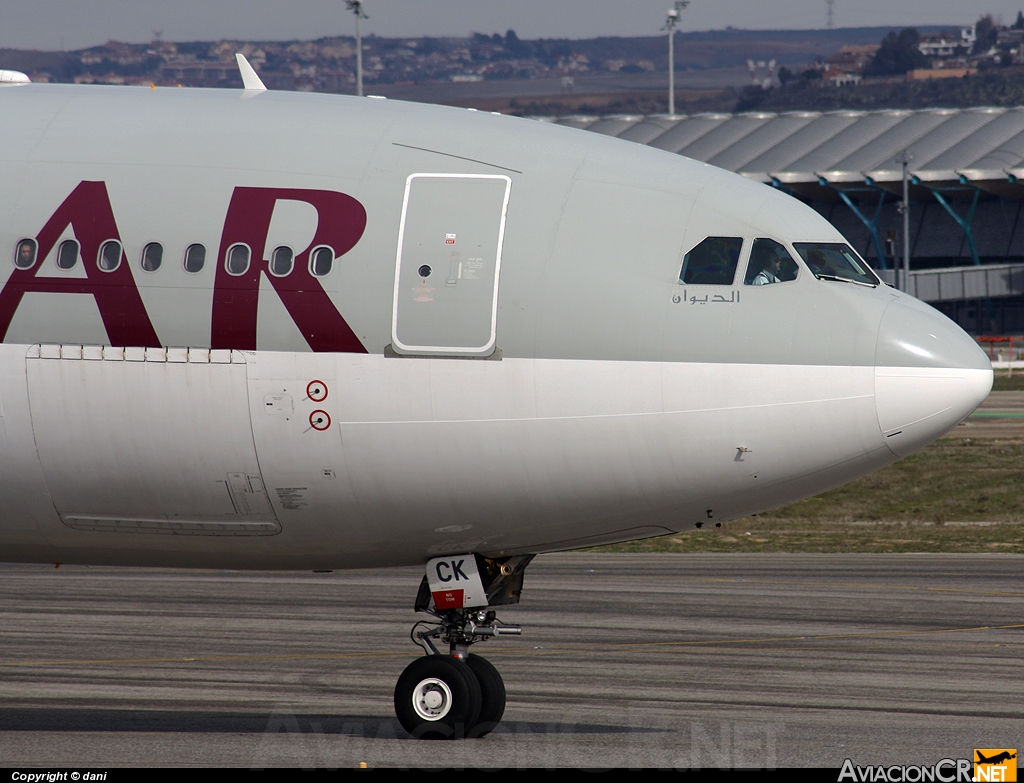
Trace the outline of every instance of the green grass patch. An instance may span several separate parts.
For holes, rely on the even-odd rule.
[[[595,551],[646,552],[664,551],[681,552],[994,552],[1024,553],[1024,440],[974,440],[944,439],[905,459],[854,482],[800,502],[753,517],[726,522],[718,529],[710,522],[698,529],[654,539],[599,548]]]

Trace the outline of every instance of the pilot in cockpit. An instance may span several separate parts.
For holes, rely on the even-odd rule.
[[[780,243],[770,239],[763,238],[755,240],[751,253],[745,284],[761,286],[794,280],[797,274],[797,267],[790,255]]]
[[[824,255],[821,250],[815,248],[808,251],[807,260],[808,265],[816,276],[823,274],[827,274],[831,271]]]
[[[768,260],[766,264],[752,281],[752,285],[763,285],[777,283],[781,282],[780,275],[782,259],[777,254]]]

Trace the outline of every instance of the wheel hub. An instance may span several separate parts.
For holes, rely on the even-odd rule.
[[[451,709],[453,699],[451,690],[445,682],[435,678],[429,678],[421,681],[413,691],[412,700],[413,709],[422,719],[430,721],[438,721],[445,717]]]

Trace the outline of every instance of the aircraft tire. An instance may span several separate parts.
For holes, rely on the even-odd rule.
[[[461,739],[467,737],[478,722],[482,703],[481,687],[472,669],[463,662],[445,655],[429,655],[414,660],[403,672],[397,682],[394,697],[396,715],[403,728],[416,739]]]
[[[467,659],[468,668],[475,674],[480,687],[482,699],[480,713],[476,723],[469,732],[469,736],[473,738],[481,738],[496,728],[502,718],[506,703],[506,692],[503,680],[497,669],[486,659],[478,655],[470,654]]]

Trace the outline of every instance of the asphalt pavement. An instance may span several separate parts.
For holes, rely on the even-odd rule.
[[[503,620],[523,624],[524,634],[475,646],[502,671],[509,696],[503,724],[484,740],[429,743],[408,738],[392,715],[394,681],[418,650],[407,637],[416,616],[410,609],[421,573],[418,569],[311,574],[22,566],[0,566],[0,766],[224,765],[243,768],[298,767],[575,767],[759,768],[856,764],[931,764],[945,757],[968,757],[974,747],[1018,747],[1023,737],[1024,557],[1008,555],[648,555],[577,553],[541,556],[527,570],[523,602],[500,613]]]

